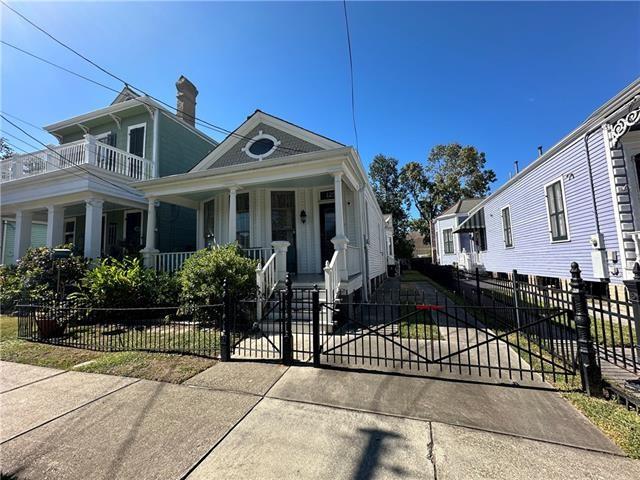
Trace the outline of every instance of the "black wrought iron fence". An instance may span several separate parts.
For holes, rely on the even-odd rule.
[[[502,320],[510,325],[517,325],[523,321],[527,324],[541,314],[540,308],[574,311],[572,292],[568,285],[558,282],[554,285],[542,285],[531,283],[522,279],[515,270],[509,275],[505,273],[490,276],[477,272],[468,272],[451,267],[433,265],[428,269],[424,269],[422,273],[462,296],[467,304],[482,306],[499,305],[515,308],[506,316],[502,315]],[[634,373],[640,373],[640,308],[635,307],[629,288],[622,285],[610,290],[610,296],[585,295],[586,299],[587,313],[590,319],[590,331],[598,361],[605,361]],[[567,328],[573,326],[572,320],[568,315],[557,320],[558,328]]]
[[[182,307],[138,308],[83,308],[68,304],[55,305],[21,305],[17,307],[18,315],[18,337],[23,339],[62,346],[109,352],[120,351],[141,351],[190,354],[209,357],[218,357],[220,353],[220,336],[222,317],[222,305],[211,305],[188,308]]]

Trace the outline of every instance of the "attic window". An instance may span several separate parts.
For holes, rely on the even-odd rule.
[[[271,135],[263,133],[263,131],[259,131],[258,135],[252,138],[242,149],[249,157],[259,160],[262,160],[272,154],[280,144],[280,141]]]

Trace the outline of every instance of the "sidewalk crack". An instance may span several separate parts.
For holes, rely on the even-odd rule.
[[[429,428],[429,439],[427,447],[427,457],[428,461],[432,464],[434,480],[437,480],[438,476],[437,477],[436,462],[434,448],[434,444],[433,431],[432,422],[428,422]]]

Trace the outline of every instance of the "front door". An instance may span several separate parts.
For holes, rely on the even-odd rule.
[[[334,246],[330,240],[335,237],[336,233],[335,210],[335,204],[332,203],[319,204],[320,222],[320,240],[322,264],[323,267],[327,261],[331,261],[334,250]]]
[[[126,227],[125,232],[125,243],[126,253],[132,254],[137,252],[141,249],[142,213],[140,212],[127,212],[125,218]]]
[[[295,220],[296,216],[295,207],[295,192],[291,191],[273,191],[271,194],[271,215],[272,241],[288,241],[290,245],[287,252],[287,272],[292,273],[297,273],[296,241]]]

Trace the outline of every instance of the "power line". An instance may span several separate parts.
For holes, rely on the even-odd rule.
[[[131,190],[125,188],[120,185],[110,181],[86,169],[80,165],[74,163],[66,157],[54,149],[39,140],[17,125],[2,114],[0,114],[0,118],[4,120],[33,140],[55,154],[72,167],[74,167],[96,178],[129,194],[132,194]],[[45,160],[49,164],[55,167],[59,168],[59,166]],[[12,135],[10,135],[14,138],[18,138]]]
[[[68,45],[60,40],[50,33],[7,4],[4,0],[0,0],[3,5],[35,28],[60,45],[109,76],[115,79],[130,89],[136,90],[145,96],[155,101],[170,109],[174,108],[171,105],[149,94],[142,89],[132,84],[98,64]],[[185,112],[182,112],[196,122],[200,122],[213,130],[230,136],[252,140],[252,138],[246,137],[202,119],[196,117]],[[308,151],[282,146],[275,146],[276,149],[293,151],[299,153],[309,153]],[[35,59],[38,56],[32,55]],[[92,83],[98,83],[93,80]],[[80,76],[78,73],[76,76]]]
[[[354,86],[353,63],[351,41],[350,31],[348,17],[346,0],[343,0],[343,6],[346,29],[347,41],[348,45],[348,49],[350,72],[351,94],[351,102],[352,118],[355,137],[356,143],[356,148],[359,149],[358,140],[358,135],[356,123],[355,104]]]

